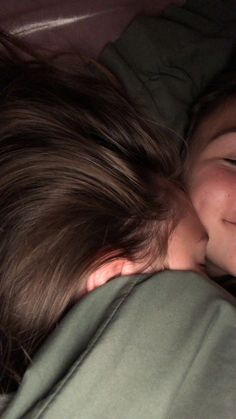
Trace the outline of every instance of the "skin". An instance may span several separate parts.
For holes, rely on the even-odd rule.
[[[173,232],[169,240],[167,257],[166,262],[168,269],[175,270],[190,270],[205,274],[205,265],[206,249],[208,241],[208,237],[196,213],[193,208],[189,207],[187,211],[187,208],[184,215]]]
[[[103,285],[111,279],[118,276],[127,275],[132,275],[138,272],[158,272],[165,269],[172,270],[191,270],[206,275],[205,270],[205,264],[206,248],[208,241],[208,237],[193,207],[190,207],[189,202],[183,210],[183,216],[169,238],[168,244],[167,255],[163,264],[158,260],[151,266],[144,271],[141,264],[132,262],[124,259],[120,259],[109,262],[99,268],[88,277],[86,284],[86,292],[90,292]]]
[[[209,239],[206,250],[209,263],[208,271],[211,276],[218,276],[227,273],[236,276],[236,120],[235,116],[236,102],[236,97],[231,97],[225,103],[221,105],[199,124],[192,140],[199,142],[203,145],[199,152],[194,152],[189,164],[190,170],[187,171],[187,180],[189,193],[193,204],[200,219],[207,232]]]

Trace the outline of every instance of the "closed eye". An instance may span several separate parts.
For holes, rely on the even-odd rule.
[[[232,159],[226,158],[223,160],[232,165],[235,165],[236,167],[236,159]]]

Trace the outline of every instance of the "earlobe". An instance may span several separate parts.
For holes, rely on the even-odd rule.
[[[111,279],[116,276],[118,276],[122,275],[122,273],[123,267],[126,261],[122,259],[123,260],[119,259],[120,260],[114,260],[110,262],[108,262],[102,266],[100,267],[88,277],[86,286],[87,292],[90,292],[103,285]]]

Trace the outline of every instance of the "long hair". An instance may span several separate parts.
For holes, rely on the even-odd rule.
[[[15,390],[34,352],[68,309],[83,295],[86,279],[89,273],[107,261],[119,257],[151,263],[154,259],[163,257],[166,253],[168,238],[178,219],[181,183],[180,164],[174,136],[171,132],[144,119],[113,76],[99,65],[89,60],[74,57],[72,64],[35,52],[17,39],[1,32],[0,71],[0,282],[1,383],[3,391]]]

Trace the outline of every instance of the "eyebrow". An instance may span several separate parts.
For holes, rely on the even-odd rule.
[[[226,129],[223,129],[218,131],[209,139],[209,143],[217,139],[222,136],[227,135],[225,134],[236,133],[236,126],[231,127]]]

